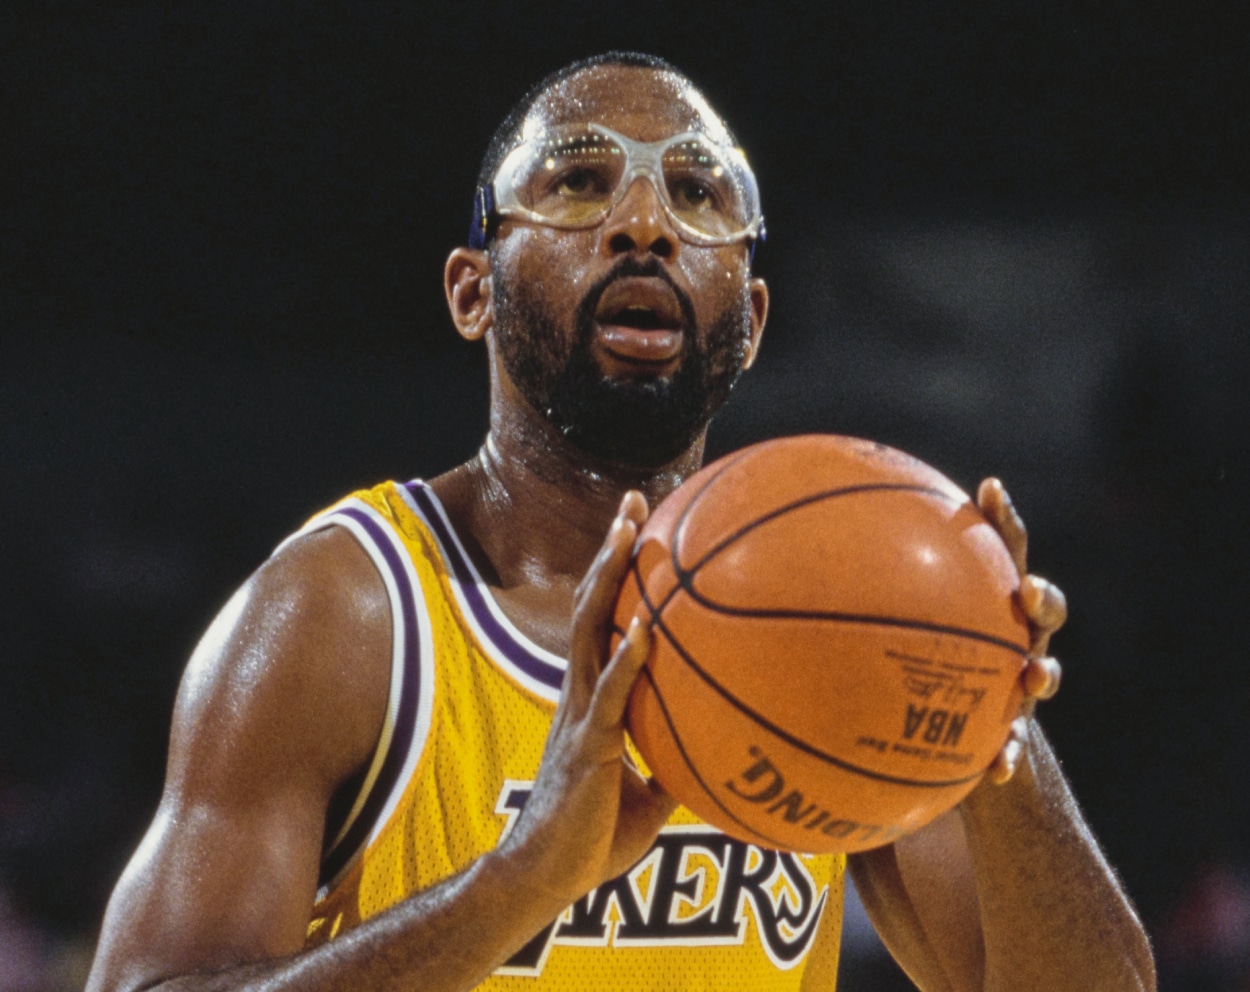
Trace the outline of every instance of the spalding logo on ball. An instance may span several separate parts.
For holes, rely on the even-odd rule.
[[[1015,599],[1019,577],[1007,549],[970,498],[942,474],[906,454],[872,442],[823,435],[779,439],[745,449],[702,469],[660,505],[643,528],[614,619],[621,630],[635,614],[651,618],[655,645],[629,702],[628,729],[644,761],[664,789],[705,821],[746,842],[800,852],[858,851],[891,842],[951,808],[973,788],[1003,745],[1022,702],[1021,678],[1029,641],[1028,624]]]

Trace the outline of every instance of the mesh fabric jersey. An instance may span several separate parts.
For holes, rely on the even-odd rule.
[[[432,490],[421,482],[389,483],[352,495],[311,520],[300,533],[331,526],[347,527],[369,554],[387,586],[393,622],[392,674],[387,716],[376,753],[346,821],[327,846],[318,896],[308,930],[308,945],[319,944],[454,874],[496,846],[521,809],[535,779],[567,661],[536,646],[508,621],[471,563]],[[577,901],[480,986],[485,989],[710,990],[832,990],[836,975],[842,912],[843,857],[784,854],[731,839],[679,807],[647,855],[629,872]]]

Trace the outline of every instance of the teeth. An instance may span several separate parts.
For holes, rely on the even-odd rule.
[[[654,329],[660,327],[661,323],[657,314],[649,308],[638,306],[629,306],[620,311],[615,318],[617,322],[642,329]]]

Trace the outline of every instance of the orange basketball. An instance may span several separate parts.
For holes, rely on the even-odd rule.
[[[1003,745],[1022,701],[1021,675],[1029,641],[1028,624],[1015,600],[1018,575],[1005,545],[968,496],[931,466],[881,444],[835,436],[805,436],[760,443],[703,468],[660,505],[643,528],[616,613],[618,631],[637,613],[653,619],[654,648],[629,700],[628,730],[645,762],[663,787],[698,816],[744,842],[801,852],[857,851],[890,842],[932,820],[968,794]]]

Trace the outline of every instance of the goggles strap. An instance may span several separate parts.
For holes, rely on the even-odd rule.
[[[468,235],[468,247],[475,250],[484,250],[488,245],[491,227],[495,214],[495,201],[493,184],[478,186],[475,192],[473,213]]]
[[[748,247],[748,264],[753,266],[758,246],[764,242],[767,236],[765,225],[761,222],[758,232],[755,236],[749,240]]]

